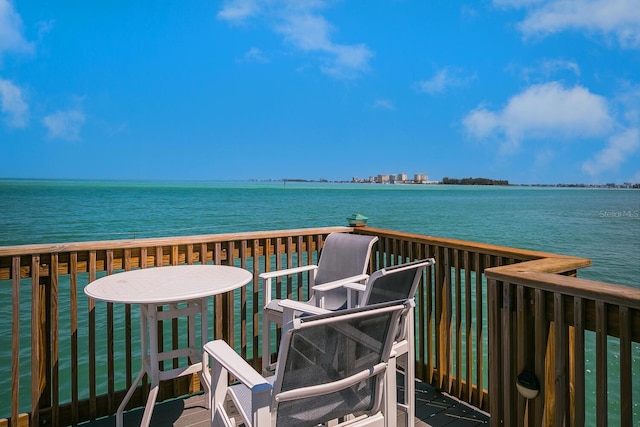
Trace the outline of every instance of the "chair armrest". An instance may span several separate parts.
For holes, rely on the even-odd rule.
[[[315,277],[315,271],[319,266],[311,264],[309,265],[301,266],[292,268],[262,273],[258,275],[263,281],[263,287],[264,305],[266,306],[272,299],[272,287],[271,283],[273,278],[281,277],[310,271],[314,271],[314,274],[311,275],[310,282],[312,284]]]
[[[316,265],[311,264],[309,265],[301,266],[292,268],[267,272],[259,274],[259,277],[263,279],[270,279],[276,277],[280,277],[288,275],[295,274],[316,269],[319,267]]]
[[[271,389],[272,385],[257,372],[223,340],[213,340],[202,346],[205,353],[204,357],[210,356],[215,361],[214,363],[222,366],[237,378],[241,382],[252,390],[252,392],[261,391],[266,388]]]
[[[316,285],[313,287],[313,291],[318,292],[324,292],[342,287],[344,287],[346,284],[358,282],[368,279],[369,275],[367,274],[362,274],[360,275],[354,276],[334,281],[321,284],[322,285]]]
[[[356,282],[365,281],[368,279],[369,275],[367,274],[363,274],[354,276],[330,282],[324,283],[320,285],[313,286],[312,290],[316,295],[316,304],[320,307],[324,307],[324,293],[334,289],[342,288],[347,284]]]
[[[217,340],[206,343],[203,347],[203,357],[202,361],[203,375],[209,396],[209,401],[207,407],[211,409],[211,415],[212,425],[222,425],[229,426],[236,425],[235,420],[229,416],[224,406],[228,393],[234,401],[246,425],[262,426],[267,425],[270,418],[269,410],[271,402],[272,385],[259,374],[223,340]],[[245,409],[244,405],[236,400],[237,395],[228,388],[228,377],[230,372],[242,383],[242,387],[248,388],[251,394],[250,407]],[[213,360],[210,374],[208,367],[209,358]]]
[[[287,323],[292,321],[296,317],[296,313],[322,314],[331,312],[327,310],[308,303],[301,302],[288,299],[278,301],[278,305],[283,308],[283,325],[287,325]]]

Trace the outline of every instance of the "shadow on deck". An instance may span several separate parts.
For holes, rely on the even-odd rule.
[[[475,427],[489,425],[489,415],[467,404],[440,392],[431,386],[417,381],[416,386],[416,413],[415,426]],[[205,408],[204,395],[200,394],[183,399],[177,399],[156,404],[151,421],[151,427],[163,427],[167,426],[184,427],[202,427],[209,426],[209,411]],[[138,426],[142,417],[143,407],[124,413],[124,426]],[[115,416],[104,418],[81,425],[87,427],[108,427],[115,426]],[[402,427],[403,423],[399,423],[397,427]]]

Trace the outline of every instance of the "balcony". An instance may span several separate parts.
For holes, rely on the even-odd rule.
[[[370,270],[433,256],[438,263],[426,272],[416,295],[416,375],[424,386],[490,414],[490,425],[583,425],[594,417],[599,425],[606,425],[613,407],[621,425],[633,425],[634,418],[632,377],[639,375],[637,345],[640,341],[640,289],[579,279],[576,272],[592,264],[589,259],[366,227],[331,227],[323,228],[112,241],[0,247],[0,285],[7,305],[0,323],[6,333],[0,351],[4,371],[12,373],[4,381],[0,426],[77,424],[113,415],[140,365],[137,309],[127,305],[98,303],[86,298],[81,289],[96,278],[122,271],[170,265],[209,263],[240,266],[252,272],[255,279],[242,289],[212,298],[209,336],[224,339],[258,370],[261,333],[261,285],[258,273],[315,262],[326,235],[335,231],[374,235],[380,238],[374,247]],[[201,387],[195,375],[162,382],[158,402],[198,395]],[[159,340],[164,349],[177,348],[187,326],[175,320],[161,325]],[[277,282],[279,295],[302,300],[307,298],[307,276],[301,275],[290,282]],[[539,394],[527,401],[516,389],[517,376],[526,371],[538,378]],[[142,407],[149,389],[145,380],[132,397],[129,408]],[[586,381],[586,367],[595,357],[595,381]],[[621,378],[615,390],[609,390],[609,376]],[[177,359],[166,362],[178,367],[186,361]]]

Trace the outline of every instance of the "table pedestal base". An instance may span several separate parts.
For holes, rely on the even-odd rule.
[[[138,385],[146,373],[151,379],[151,385],[142,420],[140,425],[145,427],[149,425],[159,389],[159,381],[176,378],[194,373],[201,376],[202,366],[202,345],[208,341],[207,316],[207,298],[200,298],[183,303],[161,304],[140,304],[140,318],[142,366],[135,380],[128,390],[116,413],[116,427],[123,427],[123,412]],[[188,344],[186,348],[167,351],[158,348],[158,322],[166,320],[176,319],[181,317],[187,317],[188,327]],[[160,362],[179,357],[187,357],[189,362],[188,366],[165,370],[161,370]],[[201,322],[201,344],[197,346],[195,333],[196,315],[200,312]],[[168,306],[168,310],[158,311],[158,307],[164,307]]]

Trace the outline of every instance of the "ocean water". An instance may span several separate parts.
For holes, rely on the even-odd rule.
[[[347,225],[346,217],[354,212],[369,216],[369,226],[587,257],[593,260],[593,267],[580,271],[580,277],[640,287],[640,191],[623,189],[550,188],[528,187],[492,187],[265,182],[136,182],[0,180],[0,246],[25,244],[120,239],[343,225]]]
[[[579,277],[640,288],[640,190],[614,189],[515,187],[491,187],[272,182],[165,182],[0,180],[0,246],[154,237],[347,225],[346,217],[355,212],[369,216],[369,226],[591,258],[594,266],[579,271]],[[0,374],[4,396],[10,367],[8,358],[0,357]],[[634,372],[640,372],[640,349],[634,346]],[[11,299],[10,289],[2,285],[0,297],[7,305]],[[2,328],[10,326],[10,312],[0,313]],[[8,415],[8,399],[2,398],[0,418]],[[634,397],[640,400],[640,381],[634,380]],[[609,386],[610,398],[615,397],[615,383]],[[636,421],[640,414],[636,404]]]

